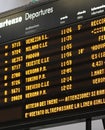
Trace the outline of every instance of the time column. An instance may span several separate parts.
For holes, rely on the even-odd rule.
[[[61,30],[61,91],[67,91],[72,89],[72,41],[73,39],[72,30],[73,32],[72,27],[67,27]]]
[[[23,59],[22,52],[22,42],[20,41],[16,41],[18,42],[14,42],[7,45],[5,45],[5,58],[6,60],[4,62],[5,66],[4,71],[5,71],[4,80],[4,86],[5,88],[4,95],[9,98],[5,98],[4,102],[7,103],[5,102],[9,103],[7,102],[11,103],[9,102],[13,103],[11,102],[21,101],[22,99],[22,85],[21,87],[22,81],[22,66]]]

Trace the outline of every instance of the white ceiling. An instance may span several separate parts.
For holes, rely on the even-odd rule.
[[[16,8],[30,3],[32,0],[0,0],[0,13],[3,12],[8,11],[8,10]]]

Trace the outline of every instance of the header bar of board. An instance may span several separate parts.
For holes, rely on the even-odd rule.
[[[27,10],[28,9],[25,9],[22,11],[8,15],[4,17],[1,17],[0,22],[0,43],[2,43],[20,38],[26,36],[27,36],[43,31],[48,30],[52,28],[55,28],[59,26],[63,26],[64,25],[81,21],[94,17],[96,17],[105,13],[105,2],[104,0],[98,1],[92,0],[94,1],[88,0],[90,1],[78,0],[70,0],[72,1],[66,0],[58,0],[56,1],[52,1],[49,3],[48,1],[47,3],[40,6],[40,4],[34,7],[32,5],[32,8]]]

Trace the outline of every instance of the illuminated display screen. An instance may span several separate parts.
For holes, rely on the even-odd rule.
[[[58,0],[58,1],[47,3],[42,6],[37,6],[41,9],[36,9],[35,13],[31,14],[31,8],[30,13],[24,12],[26,11],[11,16],[1,18],[3,19],[0,23],[1,42],[0,47],[0,129],[12,128],[17,127],[37,127],[43,125],[48,125],[48,122],[54,124],[58,122],[77,120],[77,119],[104,115],[105,111],[105,16],[104,14],[105,2],[99,3],[97,1],[97,5],[92,5],[91,9],[91,13],[92,17],[89,17],[86,10],[77,11],[77,20],[71,21],[69,24],[69,15],[59,17],[59,25],[54,23],[53,15],[56,16],[55,6],[57,3],[60,7],[60,1],[62,4],[65,0]],[[48,20],[44,27],[40,26],[42,21],[45,17],[49,17],[53,19],[51,24],[54,26],[47,26]],[[18,30],[19,24],[23,25],[25,21],[28,22],[26,27],[24,26]],[[31,25],[31,21],[29,25],[29,21],[34,20],[40,24]],[[86,5],[82,5],[83,1],[81,1],[81,5],[85,8]],[[25,14],[25,20],[23,20],[23,14]],[[68,0],[66,0],[68,5],[68,3],[72,5]],[[86,14],[88,17],[88,19],[84,18]],[[25,29],[25,33],[22,32],[24,27]],[[18,31],[15,32],[15,26]],[[39,17],[41,17],[41,22]],[[55,20],[56,23],[56,17]]]

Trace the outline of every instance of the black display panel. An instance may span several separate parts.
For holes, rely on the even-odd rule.
[[[82,0],[58,0],[54,1],[46,2],[43,4],[38,4],[19,11],[13,11],[2,15],[0,21],[0,129],[13,129],[36,127],[40,127],[47,126],[51,124],[63,123],[75,121],[80,121],[81,119],[92,118],[100,118],[104,117],[105,113],[105,1],[103,0],[99,1],[91,0],[86,1]]]

